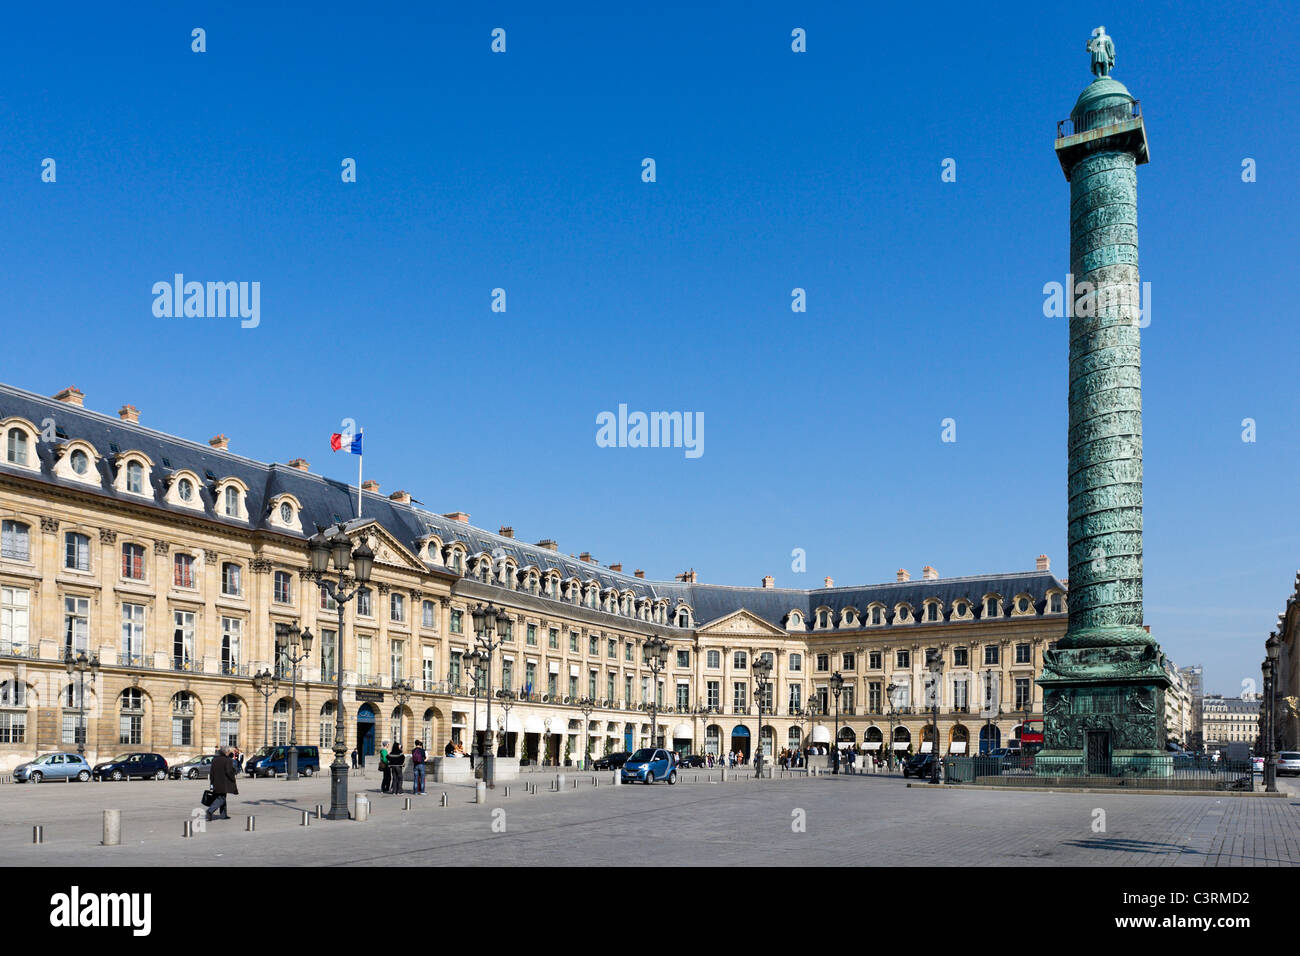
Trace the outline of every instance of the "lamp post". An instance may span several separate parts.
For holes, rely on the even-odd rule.
[[[756,779],[762,779],[763,773],[763,723],[766,691],[773,664],[762,655],[753,660],[752,671],[755,683],[755,695],[757,699],[759,720],[758,725],[758,739],[755,760],[755,769]]]
[[[895,683],[891,682],[886,689],[890,710],[890,731],[888,745],[889,748],[887,756],[889,769],[892,771],[894,767],[894,731],[897,712],[895,700],[895,695],[900,686]]]
[[[839,703],[841,694],[843,690],[844,678],[837,669],[830,678],[830,685],[835,703],[835,731],[832,743],[833,765],[833,774],[839,774],[839,742],[838,738],[839,722]]]
[[[473,700],[472,731],[470,750],[469,754],[471,770],[474,769],[474,755],[476,748],[482,756],[482,748],[479,744],[479,740],[477,724],[477,701],[480,691],[480,685],[482,681],[482,672],[484,657],[479,651],[475,650],[463,655],[462,662],[470,665],[470,670],[472,683],[471,696]]]
[[[286,780],[298,780],[296,726],[296,681],[299,664],[308,659],[314,638],[309,629],[302,632],[295,621],[291,624],[276,624],[276,643],[281,659],[288,661],[292,666],[291,687],[291,727],[286,766]]]
[[[656,635],[644,641],[643,650],[644,663],[650,668],[651,674],[650,702],[651,710],[650,746],[653,750],[657,745],[657,716],[658,676],[666,668],[668,655],[669,642],[660,636]]]
[[[932,735],[931,785],[940,783],[939,770],[939,740],[938,719],[940,699],[941,679],[943,667],[943,661],[941,653],[936,649],[927,650],[927,665],[931,672],[931,708],[933,730]]]
[[[278,691],[279,678],[268,669],[264,669],[255,674],[252,680],[253,689],[264,697],[264,748],[268,747],[269,737],[269,697]]]
[[[92,685],[100,667],[100,661],[97,655],[87,656],[86,651],[80,651],[74,656],[70,647],[65,650],[65,667],[70,678],[74,673],[78,676],[79,687],[78,698],[78,722],[77,735],[78,753],[84,757],[86,736],[84,696],[85,674],[90,671]]]
[[[327,536],[323,527],[317,525],[317,533],[307,541],[312,574],[336,603],[338,612],[338,627],[334,666],[336,677],[335,728],[333,747],[335,758],[331,766],[331,806],[326,818],[333,820],[349,820],[347,805],[347,766],[343,716],[343,667],[344,605],[356,596],[370,580],[373,568],[374,552],[364,539],[355,549],[343,523],[339,523],[333,533]],[[351,562],[354,566],[354,587],[348,592],[346,573]],[[332,561],[338,576],[337,585],[326,576]]]
[[[496,756],[495,733],[492,723],[491,669],[493,652],[503,641],[506,629],[511,619],[506,609],[478,603],[471,613],[475,632],[486,673],[487,710],[486,719],[486,745],[487,753],[484,763],[484,780],[489,788],[494,788],[494,765]]]
[[[595,707],[595,702],[593,698],[587,697],[583,697],[578,702],[578,706],[583,715],[583,724],[586,737],[583,760],[583,769],[588,769],[591,745],[590,736],[589,718]]]
[[[496,695],[504,712],[503,725],[503,742],[505,742],[508,756],[509,714],[510,710],[515,706],[513,692],[507,688],[501,688]]]
[[[398,708],[398,717],[397,742],[401,742],[404,736],[404,712],[405,706],[411,698],[414,686],[410,679],[395,679],[392,684],[393,696]]]
[[[1276,686],[1278,678],[1281,642],[1275,631],[1266,642],[1265,676],[1267,713],[1265,722],[1266,730],[1265,792],[1277,792],[1276,781],[1277,766],[1275,716],[1276,704]]]
[[[808,722],[809,728],[807,735],[802,735],[801,742],[801,746],[806,758],[811,742],[810,737],[815,726],[815,720],[818,714],[816,699],[810,699],[808,703],[799,714],[801,727],[805,720]]]

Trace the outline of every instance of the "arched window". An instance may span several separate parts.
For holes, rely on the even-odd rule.
[[[26,733],[28,698],[27,686],[23,681],[10,680],[0,684],[0,743],[24,743]]]
[[[234,694],[226,694],[219,703],[219,744],[229,746],[239,746],[239,741],[242,706],[242,700]]]
[[[133,493],[139,494],[143,494],[143,465],[139,462],[133,460],[127,463],[126,476],[126,490]]]
[[[319,745],[322,751],[333,748],[336,718],[335,701],[328,701],[322,707],[320,713]]]
[[[189,691],[179,691],[172,697],[172,747],[188,747],[194,745],[194,736],[195,698]]]
[[[240,517],[240,492],[237,486],[229,485],[224,489],[224,508],[226,516],[236,518]]]
[[[278,746],[287,745],[289,738],[289,729],[291,713],[291,701],[287,698],[281,698],[274,706],[272,711],[271,744]]]

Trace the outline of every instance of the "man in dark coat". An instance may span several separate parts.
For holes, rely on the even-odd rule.
[[[219,819],[230,819],[227,810],[227,798],[229,794],[238,794],[237,781],[234,764],[229,755],[230,748],[224,746],[219,748],[210,766],[210,782],[215,798],[207,811],[207,820],[211,820],[219,812]]]

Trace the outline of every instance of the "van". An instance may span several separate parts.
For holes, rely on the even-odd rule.
[[[288,746],[262,747],[249,758],[243,767],[249,776],[273,776],[287,773],[287,760]],[[295,748],[297,752],[297,770],[300,775],[309,777],[320,771],[319,749],[315,746],[299,745]]]

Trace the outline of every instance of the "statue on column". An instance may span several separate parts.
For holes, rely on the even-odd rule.
[[[1086,49],[1091,55],[1091,72],[1099,78],[1107,76],[1114,66],[1115,58],[1114,46],[1110,36],[1106,34],[1104,26],[1100,26],[1092,32],[1091,38],[1087,43]]]

